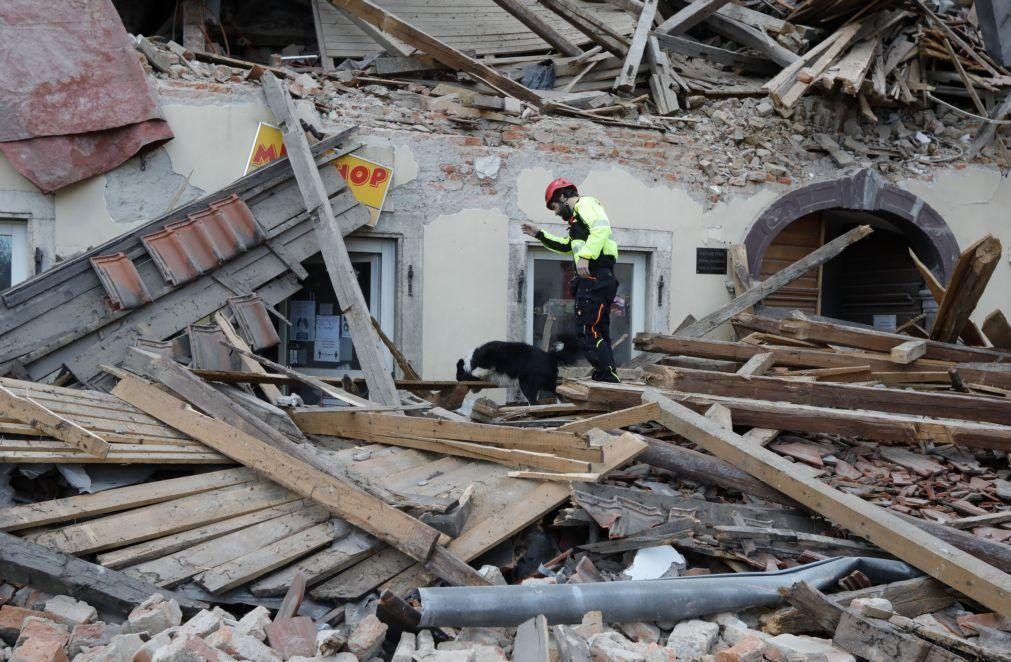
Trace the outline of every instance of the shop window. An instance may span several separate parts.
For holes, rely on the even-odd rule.
[[[280,332],[284,354],[282,361],[292,368],[311,375],[338,377],[360,377],[363,373],[348,325],[321,256],[317,255],[302,263],[309,275],[302,283],[302,289],[286,301],[285,313],[292,325],[281,325]],[[349,254],[359,285],[372,316],[376,318],[384,332],[390,337],[394,337],[394,279],[395,247],[391,242],[368,240],[350,240],[348,244]],[[294,388],[308,404],[318,402],[319,394],[310,389]],[[393,368],[392,357],[389,357],[391,372]]]
[[[26,222],[0,218],[0,290],[4,290],[28,278],[31,274],[27,237],[27,226]]]
[[[556,254],[540,249],[533,249],[528,252],[526,276],[527,296],[527,341],[546,350],[559,333],[576,331],[574,300],[569,284],[575,275],[574,262],[570,256]],[[629,362],[637,353],[632,346],[633,335],[645,329],[646,254],[628,252],[622,254],[615,267],[615,275],[620,285],[611,311],[610,333],[616,362],[620,366]]]

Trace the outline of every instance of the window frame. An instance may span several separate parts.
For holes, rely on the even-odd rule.
[[[7,228],[11,237],[11,287],[15,286],[31,277],[34,271],[34,257],[30,240],[30,216],[0,212],[0,235],[8,235]]]
[[[640,352],[635,349],[632,342],[636,334],[645,331],[647,327],[647,315],[650,253],[636,250],[623,250],[619,252],[618,264],[628,264],[632,266],[631,300],[629,304],[629,337],[626,341],[630,346],[630,360],[635,358]],[[536,259],[546,259],[558,262],[572,261],[572,256],[553,252],[543,247],[535,246],[528,249],[526,257],[524,315],[525,323],[524,342],[532,344],[534,339],[534,278]]]

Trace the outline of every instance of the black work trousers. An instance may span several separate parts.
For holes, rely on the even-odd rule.
[[[610,322],[610,310],[619,285],[610,267],[592,269],[590,278],[577,278],[575,298],[575,312],[584,354],[589,363],[595,368],[595,376],[606,374],[615,368],[609,328]]]

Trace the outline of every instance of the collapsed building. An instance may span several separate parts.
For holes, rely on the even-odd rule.
[[[40,592],[73,595],[132,625],[95,643],[92,660],[202,646],[245,660],[232,639],[266,641],[277,656],[394,655],[402,632],[418,660],[453,651],[528,659],[663,659],[754,648],[766,656],[847,654],[873,660],[901,649],[952,659],[1007,655],[1010,427],[1005,412],[1011,332],[1005,319],[1007,156],[1003,133],[1011,85],[1001,7],[992,2],[472,2],[466,6],[314,1],[305,3],[93,3],[81,22],[12,2],[0,47],[20,83],[5,93],[0,168],[3,431],[0,453],[10,483],[1,569],[13,656],[53,640],[69,651],[78,625]],[[516,407],[494,384],[453,382],[456,360],[487,339],[509,339],[544,347],[572,322],[571,265],[520,233],[524,220],[562,229],[541,201],[544,184],[561,173],[604,203],[621,243],[611,335],[626,384],[605,387],[570,369],[558,403]],[[680,609],[668,591],[703,592],[726,574],[766,572],[772,593]],[[521,586],[472,595],[424,586],[505,582]],[[570,614],[571,585],[600,584],[598,600]],[[643,594],[622,607],[607,584],[640,580]],[[42,31],[64,49],[59,59],[33,49]],[[835,650],[822,640],[796,640],[797,633],[834,634]],[[850,600],[884,596],[891,606],[856,606]],[[169,616],[143,628],[152,610]]]

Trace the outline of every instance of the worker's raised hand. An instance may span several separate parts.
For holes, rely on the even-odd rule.
[[[576,262],[576,270],[579,277],[586,278],[590,276],[589,265],[589,261],[585,258],[578,258]]]
[[[535,224],[524,222],[521,227],[523,234],[533,237],[536,237],[540,230],[538,226],[534,225]]]

